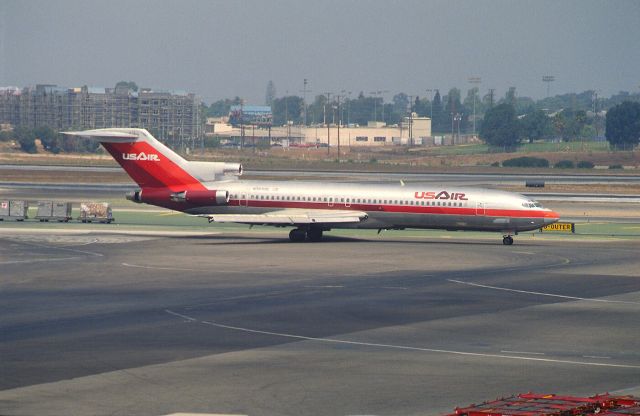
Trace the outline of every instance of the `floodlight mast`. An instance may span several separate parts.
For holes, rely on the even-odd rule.
[[[545,75],[543,76],[542,77],[542,81],[547,84],[547,91],[546,98],[549,98],[550,94],[550,85],[554,80],[555,82],[555,76],[549,75]]]

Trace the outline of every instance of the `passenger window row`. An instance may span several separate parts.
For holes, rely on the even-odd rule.
[[[341,203],[354,204],[369,204],[423,206],[462,207],[467,206],[467,202],[435,201],[416,201],[408,200],[386,199],[347,198],[329,197],[292,196],[262,195],[250,194],[248,198],[250,200],[292,201],[311,202]],[[237,200],[240,194],[234,194],[230,197]]]

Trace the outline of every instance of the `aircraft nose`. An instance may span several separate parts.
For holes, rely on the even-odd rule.
[[[560,219],[559,214],[553,211],[549,211],[549,212],[545,214],[544,219],[544,223],[547,224],[551,224],[556,222]]]

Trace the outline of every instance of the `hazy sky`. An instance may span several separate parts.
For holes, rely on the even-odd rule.
[[[397,92],[423,96],[429,87],[445,91],[454,86],[467,90],[469,76],[482,77],[481,93],[492,87],[500,97],[509,86],[516,86],[518,95],[540,98],[547,94],[541,76],[551,74],[557,78],[551,87],[551,94],[595,89],[607,96],[620,90],[637,92],[640,86],[640,0],[502,1],[350,0],[178,1],[0,0],[0,86],[52,83],[64,86],[113,86],[119,80],[134,80],[141,86],[162,89],[181,89],[197,93],[207,102],[238,95],[255,104],[263,104],[267,82],[273,79],[279,97],[286,93],[302,95],[303,79],[308,77],[313,96],[323,92],[353,91],[352,96],[377,90],[388,90],[387,101]]]

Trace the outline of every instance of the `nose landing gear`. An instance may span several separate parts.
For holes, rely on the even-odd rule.
[[[507,235],[503,237],[503,244],[506,245],[512,245],[514,241],[511,235]]]

